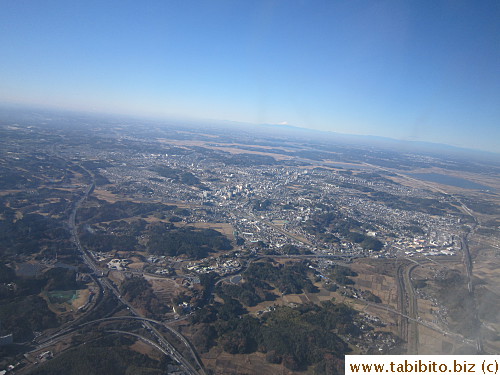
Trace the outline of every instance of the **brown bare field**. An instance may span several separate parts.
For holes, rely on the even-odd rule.
[[[115,194],[103,189],[95,189],[92,194],[94,196],[99,199],[107,201],[111,203],[113,203],[120,200],[124,199]]]
[[[474,276],[480,278],[482,282],[486,284],[486,286],[494,290],[500,285],[500,272],[498,271],[500,268],[500,258],[488,258],[482,259],[480,258],[475,261],[473,270]]]
[[[382,299],[382,304],[376,305],[368,305],[359,300],[350,300],[349,304],[358,311],[363,311],[379,318],[387,324],[384,330],[398,334],[398,315],[390,311],[385,310],[383,306],[388,305],[394,310],[398,310],[397,305],[397,286],[394,277],[383,275],[378,268],[373,265],[378,263],[380,268],[381,261],[371,260],[363,260],[352,265],[351,268],[358,273],[358,277],[353,277],[356,288],[370,291]],[[419,337],[417,350],[418,354],[456,354],[470,349],[460,342],[457,342],[446,336],[422,325],[418,324],[418,333]],[[422,266],[416,268],[413,274],[413,279],[432,279],[433,275],[437,269],[447,268],[461,270],[462,264],[454,259],[439,264],[437,261],[431,262],[425,259],[419,261]],[[418,317],[427,322],[437,325],[435,321],[437,317],[432,313],[437,309],[431,301],[417,297]],[[387,271],[390,271],[390,264],[387,264]]]
[[[310,169],[317,168],[321,168],[333,170],[338,170],[354,168],[354,169],[359,168],[364,166],[361,164],[354,163],[340,162],[336,160],[328,159],[323,159],[325,163],[330,163],[335,164],[331,166],[327,165],[320,165],[304,166],[300,166],[297,168],[312,170]],[[311,159],[311,163],[312,161],[314,164],[314,160]]]
[[[73,171],[73,175],[70,182],[75,183],[75,181],[76,181],[80,182],[83,178],[83,174],[81,174],[81,173],[77,171]]]
[[[189,223],[188,226],[191,226],[197,228],[209,229],[213,229],[218,231],[231,239],[234,239],[234,229],[231,224],[227,223],[218,223],[202,222],[198,222],[196,223]]]
[[[305,292],[300,294],[292,294],[282,295],[280,291],[276,288],[271,291],[273,293],[278,297],[273,301],[264,301],[252,307],[246,307],[250,314],[257,315],[258,312],[266,310],[269,306],[290,306],[307,303],[321,304],[321,302],[334,300],[339,303],[345,302],[348,303],[351,299],[341,295],[339,290],[335,292],[328,291],[322,287],[322,283],[314,283],[314,285],[318,287],[319,291],[318,293],[309,293]]]
[[[142,340],[138,340],[133,344],[129,347],[129,348],[134,351],[145,355],[149,357],[157,360],[161,360],[163,356],[161,352],[150,345],[141,341]]]
[[[494,250],[490,248],[490,251],[479,250],[473,266],[473,274],[476,279],[475,294],[476,301],[483,326],[483,343],[486,350],[490,353],[500,353],[500,342],[496,337],[500,336],[500,293],[498,287],[500,284],[500,265],[499,250]]]
[[[279,374],[288,375],[301,374],[305,375],[311,373],[308,371],[294,372],[287,369],[282,365],[268,363],[265,358],[265,354],[257,352],[250,354],[236,354],[232,355],[227,353],[216,347],[210,350],[209,352],[202,355],[203,362],[208,369],[212,369],[216,375],[220,375],[235,374],[233,375],[260,374]]]
[[[203,141],[173,140],[169,140],[158,138],[156,139],[163,143],[174,143],[186,146],[202,146],[207,143],[211,146],[216,147],[233,147],[247,147],[250,145],[246,144],[230,142],[226,142],[218,140],[216,141],[217,145],[215,146],[213,145],[213,141]],[[271,146],[259,145],[255,144],[250,147],[266,150],[272,149],[273,150],[283,150],[284,152],[288,152],[296,150],[295,148],[283,146]],[[200,134],[212,138],[217,138],[218,136],[204,134]],[[182,132],[189,134],[198,134],[200,133]]]
[[[299,185],[286,185],[285,188],[292,190],[299,190],[303,188],[303,186]]]
[[[218,135],[202,133],[193,132],[189,131],[178,130],[175,132],[183,134],[190,134],[198,136],[203,136],[209,138],[219,138],[219,136]],[[168,141],[163,139],[163,141]]]
[[[292,156],[281,154],[265,152],[265,147],[257,146],[263,149],[263,151],[248,150],[236,147],[239,146],[248,146],[246,145],[230,144],[226,144],[222,143],[219,145],[214,145],[210,142],[204,141],[197,141],[175,140],[159,140],[161,141],[178,146],[198,146],[203,147],[208,149],[224,151],[233,154],[252,154],[270,156],[278,160],[290,160],[294,158]],[[251,147],[257,147],[256,145]]]
[[[15,194],[24,191],[22,190],[2,190],[4,191],[0,191],[0,196],[3,196],[11,194]]]
[[[59,187],[53,187],[49,185],[41,185],[40,188],[44,188],[61,191],[71,192],[78,191],[82,190],[85,185],[76,184],[75,187],[65,187],[67,188]]]
[[[125,281],[125,277],[122,272],[113,270],[109,272],[108,277],[114,282],[119,285],[124,281]]]
[[[435,354],[453,354],[454,349],[456,345],[454,341],[445,339],[443,335],[428,328],[423,326],[419,326],[419,339],[418,354],[424,355]]]
[[[88,289],[77,290],[77,298],[74,299],[71,304],[72,304],[73,309],[77,310],[77,309],[86,304],[89,298],[90,294],[90,290]]]
[[[123,196],[112,193],[104,189],[95,189],[93,194],[96,198],[107,201],[111,203],[114,203],[118,201],[127,201],[137,203],[155,203],[169,205],[173,205],[179,208],[195,209],[196,208],[203,208],[203,206],[199,204],[193,203],[176,201],[168,202],[163,202],[159,200],[142,200],[126,196]],[[153,220],[151,217],[150,220]],[[154,219],[159,220],[155,218]]]
[[[355,282],[355,287],[364,290],[368,290],[383,300],[382,303],[390,306],[396,309],[397,307],[397,286],[394,277],[386,275],[380,274],[374,266],[366,262],[356,262],[349,267],[359,275],[352,278]],[[381,267],[386,267],[389,272],[393,267],[392,263],[381,262],[377,262],[383,266]]]
[[[143,262],[135,262],[128,264],[128,268],[136,270],[142,270],[144,266],[145,263]]]
[[[176,280],[167,278],[163,278],[146,275],[144,277],[152,286],[153,291],[159,300],[164,303],[168,304],[172,304],[172,299],[183,291],[187,293],[188,289],[179,284]]]

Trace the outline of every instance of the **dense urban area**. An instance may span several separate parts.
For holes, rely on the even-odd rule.
[[[65,113],[4,111],[0,123],[0,374],[343,374],[344,354],[500,354],[500,299],[498,294],[500,253],[500,164],[497,156],[444,148],[438,151],[341,137],[332,134],[269,126],[249,128],[239,124],[213,124],[173,123]]]

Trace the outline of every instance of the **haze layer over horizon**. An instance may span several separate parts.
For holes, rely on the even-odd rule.
[[[494,1],[474,2],[345,2],[259,1],[244,3],[217,0],[204,3],[150,1],[146,4],[128,1],[70,3],[61,1],[33,2],[4,1],[0,5],[2,58],[0,62],[0,100],[4,101],[80,110],[140,115],[206,118],[253,123],[283,124],[342,133],[374,135],[407,140],[429,141],[499,153],[500,126],[500,77],[499,73],[500,59],[500,4]]]

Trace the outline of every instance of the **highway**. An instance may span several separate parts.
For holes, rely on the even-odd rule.
[[[95,178],[93,174],[83,166],[79,166],[88,173],[92,180],[91,184],[89,185],[84,194],[76,203],[70,215],[69,224],[73,240],[77,248],[80,253],[85,264],[92,270],[94,274],[98,276],[96,280],[101,289],[106,289],[113,293],[118,300],[136,317],[143,318],[132,305],[122,297],[120,293],[113,284],[104,274],[94,262],[91,256],[82,246],[77,232],[76,221],[76,214],[78,209],[81,205],[88,197],[95,188]],[[182,365],[183,369],[190,374],[195,375],[201,374],[205,375],[205,372],[196,353],[194,356],[201,371],[199,373],[162,335],[147,319],[144,324],[158,341],[159,345],[169,353],[178,363]],[[193,348],[184,337],[182,340],[191,351],[194,352]],[[177,332],[176,336],[180,337]]]
[[[132,319],[141,320],[157,341],[157,343],[140,335],[124,331],[115,330],[110,332],[132,335],[154,346],[165,354],[170,356],[180,364],[188,374],[205,374],[202,363],[194,348],[188,340],[177,331],[170,327],[165,323],[143,317],[130,303],[124,299],[113,283],[109,280],[95,263],[91,255],[81,245],[77,231],[76,220],[77,210],[94,190],[95,186],[95,180],[93,174],[82,166],[91,178],[92,182],[85,191],[84,195],[75,203],[69,219],[69,225],[73,240],[84,262],[97,277],[93,277],[102,292],[106,290],[114,294],[118,301],[126,307],[133,316],[104,318],[77,326],[82,326],[100,321],[105,321],[123,319]],[[393,310],[373,303],[365,302],[369,305],[394,312],[400,316],[400,323],[401,334],[408,342],[408,354],[418,354],[418,324],[422,325],[458,341],[470,344],[468,340],[459,335],[447,332],[419,319],[416,300],[411,283],[411,273],[417,265],[406,266],[400,265],[397,269],[398,297],[398,307],[400,311]],[[164,338],[161,333],[153,324],[160,325],[172,333],[189,349],[199,368],[198,370]],[[294,240],[308,246],[313,246],[310,242],[293,235],[265,220],[261,220],[252,215],[241,212],[241,216],[259,222],[276,230]],[[462,239],[464,262],[469,280],[468,284],[469,292],[473,294],[472,283],[472,263],[468,247],[467,237],[470,233]],[[329,255],[293,255],[288,258],[349,258],[349,256]],[[41,343],[44,347],[50,345],[56,339],[65,335],[74,329],[67,328]],[[475,342],[478,352],[482,351],[480,336]]]
[[[418,318],[418,311],[417,300],[411,280],[411,274],[414,269],[419,265],[416,264],[406,266],[404,271],[403,278],[405,289],[407,295],[408,309],[408,313],[414,320],[409,321],[407,328],[408,330],[408,351],[407,349],[408,354],[418,354],[419,341],[419,337],[418,324],[415,323]]]
[[[478,225],[478,221],[476,217],[470,209],[458,198],[454,197],[461,206],[464,211],[473,219],[473,224],[469,232],[462,236],[461,241],[461,247],[463,255],[463,261],[466,272],[467,278],[467,287],[471,298],[472,298],[474,309],[474,314],[473,319],[479,322],[479,327],[481,324],[478,314],[477,305],[476,300],[474,294],[474,289],[472,281],[473,279],[473,266],[472,257],[470,253],[469,244],[469,237],[473,235]],[[476,349],[478,354],[484,353],[483,345],[482,341],[481,330],[478,328],[475,341],[476,343]]]
[[[393,309],[386,305],[379,304],[363,300],[362,303],[373,307],[378,309],[387,311],[401,316],[412,322],[426,327],[430,329],[454,340],[458,342],[464,343],[470,346],[475,346],[476,344],[474,340],[467,339],[464,337],[458,334],[446,331],[438,327],[427,321],[423,320],[419,318],[416,319],[406,314],[404,314],[397,310]]]
[[[181,334],[176,330],[169,326],[168,323],[177,322],[182,319],[174,319],[164,322],[139,316],[115,316],[113,317],[103,318],[81,324],[78,328],[88,325],[101,323],[102,322],[122,320],[138,320],[147,323],[155,324],[160,326],[166,329],[173,334],[189,349],[199,368],[203,369],[202,363],[195,349],[189,341]],[[187,317],[183,318],[187,320]]]
[[[468,241],[471,235],[473,235],[476,228],[479,222],[471,209],[458,197],[446,191],[432,183],[414,178],[383,167],[377,166],[367,163],[362,163],[373,168],[396,174],[401,178],[419,183],[434,189],[456,201],[461,207],[463,211],[473,219],[473,223],[469,232],[462,236],[461,241],[461,246],[464,266],[468,281],[467,282],[467,287],[474,304],[474,319],[481,323],[478,315],[476,301],[474,295],[472,267],[472,259],[469,248]],[[484,353],[481,334],[481,330],[478,328],[475,344],[478,354]]]
[[[396,276],[398,295],[398,308],[401,313],[399,322],[400,322],[399,330],[401,338],[407,341],[407,354],[418,354],[419,337],[418,326],[418,312],[417,301],[411,281],[411,272],[420,265],[415,261],[410,259],[414,264],[405,263],[397,265]],[[410,317],[410,319],[405,317]]]
[[[407,303],[407,298],[403,279],[404,265],[397,265],[396,273],[397,291],[398,297],[397,306],[400,313],[399,316],[399,334],[402,339],[408,342],[408,326]]]
[[[116,333],[125,335],[129,335],[140,339],[141,340],[154,347],[160,351],[164,354],[168,356],[172,356],[173,354],[164,349],[164,348],[153,341],[141,335],[133,333],[127,331],[117,330],[109,330],[105,332],[112,333]]]

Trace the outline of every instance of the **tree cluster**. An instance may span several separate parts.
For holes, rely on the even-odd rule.
[[[55,314],[49,309],[45,300],[39,296],[31,295],[25,298],[11,301],[0,305],[0,319],[3,331],[13,333],[14,342],[22,342],[32,339],[34,331],[42,331],[48,328],[58,327],[58,321]]]
[[[159,318],[168,311],[168,307],[159,300],[153,291],[150,283],[142,277],[134,277],[125,281],[120,288],[123,295],[131,302],[138,306],[143,307],[148,314],[151,314],[151,317]]]
[[[95,251],[104,252],[108,252],[113,250],[126,251],[131,251],[138,250],[138,242],[136,236],[126,235],[119,235],[98,233],[94,233],[84,232],[80,237],[81,242],[84,247]]]
[[[228,314],[221,314],[223,307],[218,304],[206,307],[198,311],[193,318],[193,323],[200,323],[193,339],[196,345],[201,345],[202,351],[208,351],[212,345],[219,344],[227,353],[238,354],[252,353],[258,351],[265,353],[267,361],[271,363],[283,363],[289,370],[303,370],[308,366],[315,365],[315,373],[324,374],[326,368],[342,364],[341,358],[349,351],[348,346],[337,334],[358,336],[361,332],[355,323],[356,312],[345,305],[326,302],[319,306],[311,304],[299,306],[295,308],[287,307],[277,307],[260,318],[256,318],[249,315],[240,316],[241,307],[235,300],[227,299],[223,305],[229,305],[224,311]]]
[[[158,255],[174,256],[185,255],[189,258],[196,259],[200,259],[204,258],[210,253],[219,250],[230,250],[232,247],[229,239],[216,230],[208,229],[196,229],[190,227],[171,229],[162,231],[158,230],[152,230],[149,234],[149,239],[147,243],[148,252]]]
[[[88,200],[95,205],[80,208],[77,213],[77,220],[80,222],[94,223],[105,222],[150,214],[151,213],[169,211],[177,207],[162,204],[160,203],[137,203],[129,201],[119,201],[111,203],[104,200],[94,199]]]
[[[160,361],[152,359],[146,355],[133,351],[128,348],[134,341],[115,336],[113,336],[109,339],[87,340],[86,344],[71,349],[35,368],[29,375],[98,375],[102,374],[113,375],[160,375],[165,373],[165,368],[170,361],[169,359],[164,359]]]
[[[317,290],[309,279],[308,274],[310,270],[304,262],[291,262],[285,265],[274,265],[269,262],[255,262],[250,265],[243,275],[247,281],[254,287],[261,288],[269,288],[268,283],[272,284],[279,289],[282,294],[298,294],[304,291],[309,292],[316,292]]]
[[[158,174],[163,177],[172,179],[172,180],[186,185],[200,187],[198,188],[206,189],[206,186],[199,180],[200,179],[191,173],[191,172],[165,166],[157,166],[151,169]]]
[[[0,220],[0,256],[18,254],[30,254],[38,252],[44,249],[58,249],[62,247],[67,249],[70,246],[68,241],[70,236],[69,231],[63,227],[60,221],[38,214],[26,214],[20,219],[15,219],[13,213],[5,209],[6,215],[3,220]]]

